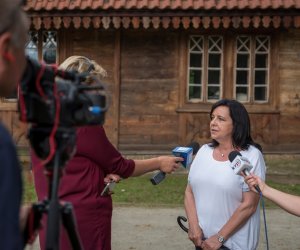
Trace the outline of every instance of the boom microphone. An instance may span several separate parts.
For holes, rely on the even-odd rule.
[[[250,171],[253,167],[250,162],[247,158],[242,156],[240,152],[236,151],[231,151],[228,157],[231,163],[231,167],[233,170],[235,174],[240,175],[242,171],[246,176],[248,176],[250,175]],[[255,189],[260,193],[261,193],[259,186],[255,185]]]
[[[189,168],[192,162],[192,156],[196,154],[198,151],[200,147],[199,143],[195,142],[192,142],[185,147],[177,147],[172,150],[173,155],[175,156],[184,158],[184,160],[185,161],[181,162],[184,168]],[[153,176],[150,180],[154,186],[158,184],[165,179],[166,173],[162,171],[159,171],[158,173]]]

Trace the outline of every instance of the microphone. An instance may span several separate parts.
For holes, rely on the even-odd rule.
[[[240,152],[236,151],[231,151],[228,157],[231,163],[231,168],[233,169],[234,173],[238,175],[242,172],[247,176],[251,175],[250,174],[250,171],[253,167],[250,162],[247,158],[242,156]],[[261,193],[260,187],[256,185],[254,186],[258,193]]]
[[[195,142],[192,142],[185,147],[177,147],[172,150],[173,155],[175,156],[184,158],[184,160],[185,161],[181,162],[184,168],[189,168],[192,162],[192,156],[196,154],[198,151],[200,147],[199,143]],[[150,180],[154,186],[158,184],[165,179],[166,173],[162,171],[159,171],[158,173],[153,176]]]

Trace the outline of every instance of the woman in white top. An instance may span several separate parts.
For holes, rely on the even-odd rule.
[[[196,249],[208,249],[253,250],[257,248],[259,239],[260,226],[259,201],[259,196],[250,190],[243,177],[234,173],[228,158],[229,153],[233,151],[239,151],[243,157],[247,158],[253,167],[250,171],[264,179],[265,177],[265,164],[260,145],[256,144],[251,137],[250,130],[250,121],[248,113],[244,106],[240,103],[234,100],[223,99],[213,105],[210,114],[211,119],[210,126],[210,130],[212,141],[211,143],[203,145],[197,154],[192,164],[189,174],[187,187],[185,193],[185,209],[189,224],[189,237],[196,247]]]

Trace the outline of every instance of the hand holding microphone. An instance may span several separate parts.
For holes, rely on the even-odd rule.
[[[162,159],[160,159],[160,171],[153,176],[150,180],[154,186],[160,183],[165,178],[166,174],[167,173],[171,173],[176,170],[179,166],[180,160],[185,160],[181,157],[176,157],[175,161],[173,164],[174,158],[175,157],[169,157],[164,160],[164,158],[162,157],[158,157]],[[169,168],[170,165],[175,165],[170,172],[170,169],[169,171],[170,166]],[[171,158],[172,161],[170,162],[169,162]]]
[[[247,158],[242,156],[240,152],[236,151],[232,151],[229,155],[228,157],[231,163],[231,167],[233,170],[235,174],[241,175],[250,176],[250,171],[253,167]],[[255,185],[254,187],[258,193],[261,193],[261,191],[258,185]]]
[[[176,157],[181,157],[184,159],[183,162],[181,162],[184,167],[187,168],[189,167],[192,162],[192,156],[196,154],[199,149],[200,145],[196,142],[193,142],[189,144],[188,143],[187,147],[177,147],[172,150],[173,155],[178,156]],[[162,171],[159,171],[158,173],[153,176],[150,180],[154,186],[158,184],[165,179],[166,173]]]
[[[243,176],[245,177],[245,181],[251,189],[253,191],[257,191],[256,187],[258,187],[261,191],[263,194],[266,184],[265,182],[261,180],[258,176],[254,175],[250,174],[252,175],[247,176]]]

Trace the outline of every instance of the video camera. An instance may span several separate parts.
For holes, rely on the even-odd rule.
[[[52,65],[41,64],[27,57],[27,66],[19,88],[19,101],[20,121],[27,122],[40,126],[53,126],[55,123],[62,127],[67,127],[87,125],[103,124],[106,110],[107,112],[106,95],[104,86],[95,76],[93,79],[95,83],[88,85],[84,83],[87,77],[93,77],[87,73],[80,74],[74,71],[67,71],[59,70],[56,66]]]
[[[58,149],[57,145],[61,145],[61,153],[62,163],[68,160],[74,152],[76,141],[76,135],[75,128],[78,126],[104,124],[105,114],[108,108],[107,105],[107,94],[104,84],[100,83],[97,78],[88,73],[79,73],[75,71],[67,71],[58,69],[56,65],[47,65],[33,60],[27,57],[27,66],[19,87],[18,107],[19,107],[20,120],[31,124],[28,137],[32,147],[39,158],[45,160],[44,164],[53,165],[54,152]],[[85,83],[86,79],[92,80],[92,84]]]

